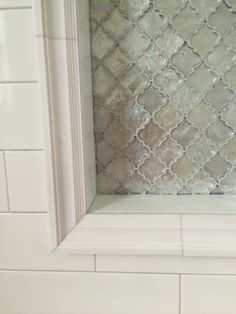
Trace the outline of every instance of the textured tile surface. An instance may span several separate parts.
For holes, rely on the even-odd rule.
[[[234,1],[209,0],[205,1],[167,0],[135,0],[131,1],[115,0],[90,0],[91,36],[93,79],[94,113],[96,139],[98,182],[97,186],[100,193],[110,193],[201,194],[236,193],[236,142],[235,138],[236,122],[236,18]]]

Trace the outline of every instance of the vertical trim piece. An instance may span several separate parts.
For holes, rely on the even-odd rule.
[[[83,22],[88,15],[88,5],[83,1],[83,11],[76,7],[81,1],[71,0],[57,1],[53,5],[52,1],[35,0],[36,29],[43,35],[36,35],[38,46],[40,81],[42,92],[42,102],[44,114],[45,145],[48,180],[49,202],[49,210],[52,234],[52,249],[55,249],[68,233],[85,214],[88,207],[95,196],[95,165],[92,114],[91,75],[89,45],[89,24]],[[53,31],[57,30],[57,16],[61,16],[61,33],[53,38]],[[82,18],[83,32],[77,28],[80,24]],[[80,41],[76,40],[80,34]]]
[[[77,22],[78,54],[78,84],[75,86],[79,87],[80,106],[81,130],[81,144],[84,164],[85,180],[85,206],[87,210],[91,204],[91,200],[93,200],[96,195],[96,179],[95,148],[94,139],[93,116],[92,86],[91,69],[90,46],[90,36],[89,13],[89,1],[76,1]]]

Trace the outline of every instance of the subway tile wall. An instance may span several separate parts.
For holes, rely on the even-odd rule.
[[[0,34],[1,43],[0,72],[0,212],[47,212],[47,206],[46,185],[44,164],[41,107],[38,80],[34,22],[32,6],[32,1],[26,0],[15,0],[3,1],[0,1],[0,19],[1,23]]]
[[[37,75],[34,58],[29,55],[34,42],[31,0],[0,0],[1,26],[0,33],[1,43],[0,50],[1,54],[0,59],[1,68],[5,67],[1,74],[0,87],[0,229],[0,313],[9,314],[29,313],[34,314],[42,313],[47,314],[57,313],[66,314],[80,311],[86,313],[97,313],[98,309],[103,313],[151,313],[184,314],[223,313],[236,314],[236,264],[234,259],[194,258],[180,258],[152,256],[118,256],[66,255],[49,252],[48,225],[48,215],[40,212],[46,210],[45,178],[43,168],[42,127],[40,113],[40,105],[37,98],[38,88]],[[12,20],[15,15],[17,24],[11,23],[7,24],[12,30],[4,28],[2,21]],[[1,57],[6,49],[11,49],[9,56]],[[13,73],[13,65],[18,69],[22,69],[22,73]],[[25,41],[25,28],[31,35]],[[16,45],[9,43],[13,37]],[[2,61],[7,62],[13,62],[9,66]],[[5,37],[6,32],[10,38]]]

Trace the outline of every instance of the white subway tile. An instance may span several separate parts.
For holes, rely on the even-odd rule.
[[[31,7],[32,5],[32,0],[0,0],[0,7],[1,9],[6,8],[18,8]]]
[[[181,307],[182,309],[181,314],[223,314],[221,313],[230,314],[236,314],[236,276],[182,276],[182,301]]]
[[[92,271],[94,270],[94,255],[76,255],[62,254],[58,251],[50,252],[49,218],[47,213],[21,214],[0,214],[0,269],[11,270],[19,269],[20,270],[43,270]]]
[[[236,260],[233,258],[192,257],[174,256],[146,256],[138,255],[134,256],[126,255],[96,255],[96,267],[97,271],[123,272],[150,273],[164,273],[205,274],[236,274]]]
[[[0,10],[0,37],[1,41],[0,52],[1,57],[0,60],[0,82],[13,81],[31,81],[37,80],[36,61],[36,54],[34,32],[34,27],[32,9],[23,9],[17,10],[11,9],[13,10]]]
[[[4,153],[0,152],[0,212],[7,212],[8,210],[8,206],[7,189],[7,184],[6,179],[4,165],[4,161],[3,154]]]
[[[42,132],[42,124],[40,102],[40,97],[37,83],[33,83],[31,84],[4,84],[0,85],[0,149],[40,149],[43,147]]]
[[[45,169],[43,152],[37,151],[24,151],[22,152],[6,152],[6,163],[9,193],[10,210],[18,212],[42,212],[47,211],[47,197],[46,188]]]
[[[19,313],[42,314],[71,314],[75,313],[88,314],[156,314],[177,314],[179,309],[178,302],[179,296],[178,292],[179,284],[178,276],[172,275],[150,275],[128,274],[109,274],[65,272],[3,272],[0,272],[0,293],[1,297],[0,308],[0,313],[19,314]]]

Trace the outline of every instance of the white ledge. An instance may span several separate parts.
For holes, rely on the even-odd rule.
[[[178,256],[189,256],[236,257],[236,216],[235,201],[235,197],[219,197],[215,196],[211,197],[184,197],[176,196],[177,204],[172,201],[176,198],[170,197],[162,197],[158,196],[152,197],[128,197],[120,196],[116,197],[98,196],[92,206],[94,211],[84,216],[77,226],[73,229],[60,245],[58,249],[71,254],[124,254],[147,255]],[[223,203],[227,208],[227,215],[223,213]],[[191,206],[191,202],[197,201],[197,205]],[[177,212],[178,207],[182,208],[179,213],[173,213],[173,211]],[[197,209],[201,212],[205,209],[204,214],[198,214]],[[159,211],[154,209],[158,205]],[[210,204],[216,207],[210,208]],[[211,209],[208,213],[206,209]]]
[[[155,214],[161,213],[166,214],[178,214],[182,213],[187,214],[236,214],[236,195],[169,195],[97,195],[89,211],[93,213],[100,214],[108,213],[119,214],[135,213],[140,214],[152,213]]]
[[[71,233],[65,238],[60,247],[72,253],[101,254],[149,254],[172,255],[181,255],[181,245],[180,220],[178,215],[160,215],[156,216],[148,215],[131,215],[127,214],[119,215],[99,215],[87,214]]]

